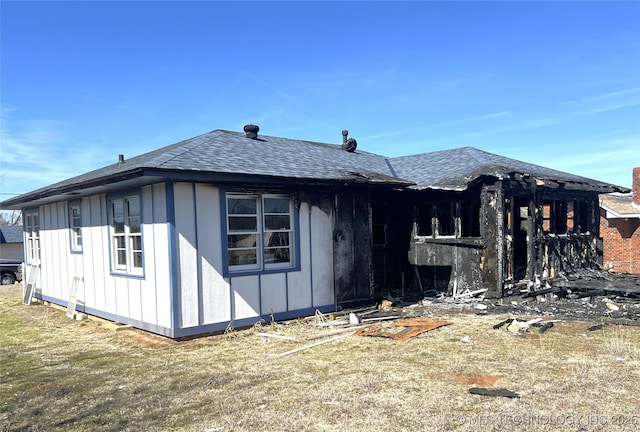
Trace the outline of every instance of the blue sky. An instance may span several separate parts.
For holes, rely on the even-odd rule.
[[[1,1],[1,120],[0,201],[117,161],[117,154],[132,156],[215,129],[241,130],[245,123],[259,124],[263,134],[340,144],[344,128],[357,140],[359,149],[389,156],[397,156],[467,146],[628,187],[633,166],[640,166],[640,2],[516,2],[118,2],[19,2]]]

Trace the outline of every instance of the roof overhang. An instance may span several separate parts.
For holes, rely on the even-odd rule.
[[[259,175],[185,170],[168,170],[153,168],[137,168],[130,171],[118,173],[118,174],[65,185],[61,187],[54,186],[39,189],[2,202],[0,208],[4,210],[18,210],[57,202],[74,200],[89,196],[110,193],[116,193],[138,188],[148,185],[167,182],[194,182],[224,185],[236,185],[241,184],[248,187],[290,187],[295,186],[334,187],[347,185],[356,186],[374,186],[383,188],[404,187],[411,185],[411,182],[387,177],[373,177],[359,173],[345,173],[345,178],[333,179],[297,178]]]
[[[605,218],[610,219],[640,219],[640,212],[636,213],[619,213],[607,206],[601,203],[600,206],[606,213]]]

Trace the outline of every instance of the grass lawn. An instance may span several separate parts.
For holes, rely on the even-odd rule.
[[[593,322],[560,322],[542,335],[536,329],[517,337],[505,329],[493,329],[506,315],[479,315],[433,310],[431,318],[450,320],[453,324],[427,332],[404,343],[385,338],[350,336],[286,356],[275,355],[322,340],[312,338],[334,330],[316,328],[310,320],[270,324],[225,334],[178,342],[133,329],[116,331],[95,320],[73,321],[66,318],[64,311],[37,304],[30,306],[21,305],[21,285],[0,287],[0,431],[463,431],[472,430],[547,431],[570,430],[635,431],[640,429],[640,327],[606,325],[602,330],[588,331]],[[518,399],[469,394],[470,387],[505,388],[520,394]],[[295,341],[260,337],[259,331],[292,337]],[[459,341],[469,335],[470,343]]]

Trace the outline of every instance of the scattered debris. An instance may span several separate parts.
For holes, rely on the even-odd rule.
[[[380,308],[380,310],[385,311],[389,311],[392,309],[393,305],[393,304],[391,301],[387,300],[382,300]]]
[[[531,327],[535,327],[539,329],[539,333],[543,333],[553,327],[554,323],[561,320],[551,320],[543,321],[542,318],[538,318],[527,321],[520,321],[517,319],[512,317],[497,324],[493,326],[493,329],[499,329],[507,325],[507,330],[514,334],[521,334],[527,331]]]
[[[287,340],[291,341],[295,341],[297,339],[294,337],[286,336],[268,333],[255,333],[259,336],[261,336],[264,338],[273,338]]]
[[[464,337],[460,339],[460,342],[465,343],[469,343],[471,342],[471,338],[467,335],[464,336]]]
[[[457,299],[462,298],[468,297],[472,297],[485,292],[489,290],[487,289],[478,289],[480,290],[471,291],[467,290],[462,293],[454,295],[453,298]]]
[[[327,339],[308,345],[291,350],[280,354],[276,355],[276,357],[281,357],[285,356],[305,350],[312,348],[316,346],[335,341],[351,336],[353,333],[342,335]]]
[[[349,314],[349,324],[352,325],[356,325],[360,324],[360,320],[357,314],[352,312],[352,313]]]
[[[410,318],[391,323],[394,327],[405,327],[398,332],[391,332],[386,330],[379,324],[367,326],[356,331],[354,335],[363,336],[387,337],[397,341],[404,342],[412,338],[421,334],[440,327],[453,324],[453,322],[448,321],[434,320],[427,318]]]
[[[476,387],[469,388],[469,393],[477,395],[497,397],[520,398],[519,394],[504,388],[492,389]]]
[[[606,301],[605,303],[608,309],[612,310],[613,311],[619,311],[620,307],[615,304],[609,301]]]

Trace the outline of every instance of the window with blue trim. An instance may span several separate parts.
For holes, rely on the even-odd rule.
[[[111,199],[109,202],[109,207],[112,267],[112,271],[130,274],[141,275],[143,268],[142,245],[141,218],[141,209],[139,196],[130,196],[128,197]]]
[[[234,194],[226,194],[227,216],[227,256],[228,268],[230,272],[241,271],[257,271],[283,269],[294,267],[294,242],[293,200],[290,196],[282,195]]]
[[[24,212],[25,229],[26,239],[26,258],[28,263],[32,264],[36,264],[40,262],[40,247],[39,224],[39,214],[38,209],[31,209]]]
[[[70,247],[72,251],[77,252],[82,252],[82,239],[81,216],[81,206],[79,201],[69,203],[69,214],[70,240]]]

